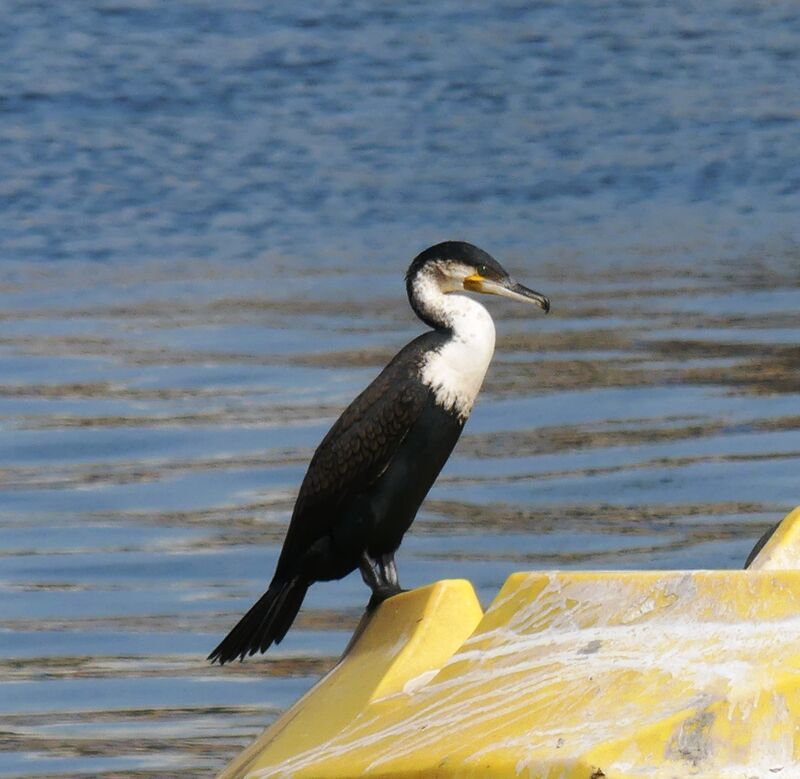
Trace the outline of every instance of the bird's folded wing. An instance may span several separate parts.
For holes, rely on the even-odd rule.
[[[298,497],[295,513],[299,514],[313,504],[323,501],[332,507],[373,483],[388,466],[393,455],[422,411],[430,393],[427,387],[409,377],[397,376],[387,382],[386,370],[378,377],[345,411],[320,444],[310,464]]]
[[[408,364],[401,361],[393,361],[345,410],[318,447],[311,461],[298,496],[282,556],[292,558],[294,550],[304,548],[328,531],[348,501],[375,482],[386,469],[403,440],[429,400],[430,390],[410,372]]]

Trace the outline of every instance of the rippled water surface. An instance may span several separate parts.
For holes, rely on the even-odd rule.
[[[358,576],[312,590],[297,624],[277,651],[240,665],[209,667],[203,658],[263,589],[272,571],[305,465],[332,420],[401,345],[422,330],[405,302],[402,272],[417,250],[446,237],[473,240],[554,301],[549,318],[499,299],[486,302],[497,320],[498,349],[473,417],[397,557],[406,588],[447,577],[467,577],[486,605],[511,571],[538,568],[740,567],[759,533],[800,501],[800,112],[800,12],[794,3],[615,4],[365,4],[157,3],[111,0],[76,4],[5,3],[0,11],[0,748],[2,777],[209,777],[332,665],[358,620],[368,595]]]

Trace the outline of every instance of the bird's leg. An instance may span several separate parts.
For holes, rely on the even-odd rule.
[[[383,555],[377,560],[371,557],[366,550],[361,555],[359,567],[364,581],[372,590],[372,595],[368,607],[370,611],[386,599],[401,592],[398,581],[396,568],[392,554]]]
[[[383,581],[388,588],[392,588],[398,593],[402,591],[399,585],[398,575],[393,553],[381,555],[379,563]]]
[[[381,588],[381,575],[378,562],[368,555],[366,550],[361,553],[359,566],[363,581],[369,586],[373,593]]]

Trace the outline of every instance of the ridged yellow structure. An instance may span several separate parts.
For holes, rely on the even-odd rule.
[[[800,778],[800,570],[789,570],[800,561],[800,511],[791,512],[747,571],[659,571],[518,573],[510,577],[484,616],[469,582],[445,581],[394,597],[379,608],[337,666],[220,775],[223,779],[381,777],[535,777],[539,779],[747,779]]]

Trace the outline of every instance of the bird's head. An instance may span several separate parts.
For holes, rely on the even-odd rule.
[[[550,302],[547,297],[516,282],[508,273],[491,255],[470,243],[455,241],[448,241],[433,246],[420,253],[412,262],[406,275],[409,297],[414,305],[414,285],[422,280],[436,284],[440,292],[449,293],[466,290],[479,293],[496,295],[536,305],[547,313],[550,309]]]

